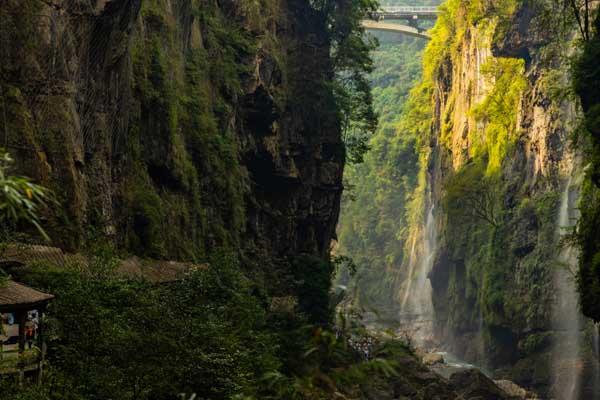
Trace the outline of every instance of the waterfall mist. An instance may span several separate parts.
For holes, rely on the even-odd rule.
[[[432,299],[432,287],[428,276],[435,260],[437,240],[434,205],[429,192],[425,207],[426,211],[424,224],[421,233],[412,237],[408,262],[408,274],[405,281],[401,303],[401,324],[411,329],[400,328],[408,333],[419,347],[428,347],[433,335],[433,325],[434,313]],[[417,250],[417,238],[421,238],[420,245]]]
[[[553,279],[556,292],[556,297],[552,312],[552,326],[555,333],[555,339],[552,351],[552,381],[554,397],[558,400],[574,400],[579,398],[581,387],[581,352],[583,319],[580,313],[578,303],[578,295],[574,278],[577,266],[577,251],[571,246],[563,244],[558,257],[558,267],[555,269]],[[573,178],[570,174],[561,197],[559,212],[557,218],[557,240],[562,241],[564,237],[574,225],[578,217],[578,213],[575,206],[577,194],[572,188]]]

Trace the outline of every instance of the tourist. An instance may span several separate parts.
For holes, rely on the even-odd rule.
[[[25,327],[26,338],[28,345],[29,349],[31,349],[33,344],[35,325],[34,327],[34,322],[30,316],[27,320]]]

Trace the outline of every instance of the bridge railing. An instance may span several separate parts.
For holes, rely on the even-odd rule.
[[[438,8],[434,6],[386,6],[380,8],[379,12],[390,13],[413,13],[417,14],[436,13],[438,12]]]

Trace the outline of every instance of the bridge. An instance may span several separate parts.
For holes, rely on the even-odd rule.
[[[421,7],[399,6],[390,6],[388,7],[382,7],[379,11],[370,14],[369,19],[362,21],[362,25],[365,29],[377,31],[395,32],[415,37],[426,39],[431,39],[427,32],[419,27],[419,22],[425,20],[433,21],[437,18],[438,12],[437,7]],[[407,24],[390,23],[385,21],[394,21],[405,21]]]

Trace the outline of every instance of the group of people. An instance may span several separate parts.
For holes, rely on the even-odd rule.
[[[17,335],[13,335],[14,329],[11,328],[16,324],[15,315],[12,313],[8,313],[4,314],[1,314],[1,322],[0,341],[5,345],[9,345],[18,343],[18,329],[17,331]],[[31,349],[37,336],[39,328],[39,314],[37,310],[28,311],[25,326],[25,337],[28,348]]]
[[[348,345],[355,350],[362,354],[366,361],[371,360],[373,348],[378,344],[378,340],[374,337],[369,335],[364,336],[352,337],[348,338]]]

